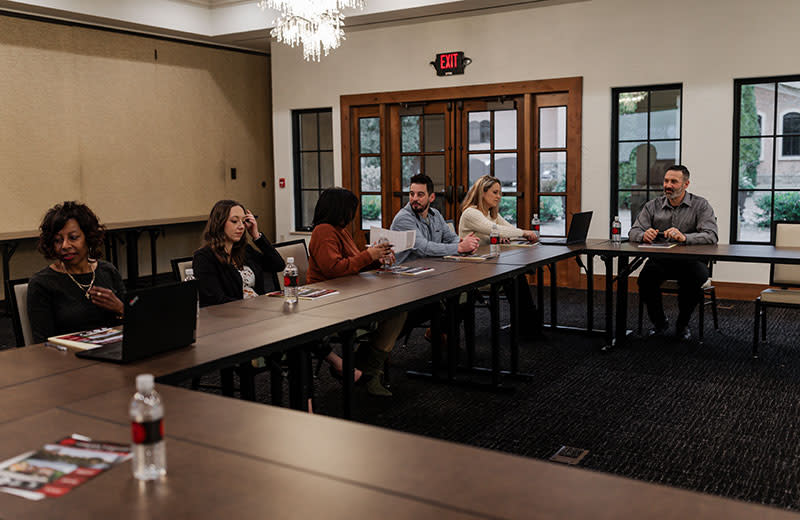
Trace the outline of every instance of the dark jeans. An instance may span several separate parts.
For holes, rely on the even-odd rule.
[[[515,278],[507,280],[503,282],[503,289],[508,299],[510,304],[514,305],[513,296],[514,283],[517,285],[517,292],[519,299],[517,303],[518,307],[519,327],[519,333],[521,337],[530,337],[541,333],[541,324],[531,292],[530,286],[525,275],[520,275]]]
[[[694,309],[702,298],[701,288],[709,276],[709,271],[705,262],[694,260],[666,259],[651,259],[647,261],[638,278],[639,294],[646,305],[650,319],[655,327],[664,327],[666,319],[663,309],[662,296],[660,286],[666,280],[677,280],[679,287],[678,299],[679,313],[676,325],[679,330],[688,325],[689,320]]]

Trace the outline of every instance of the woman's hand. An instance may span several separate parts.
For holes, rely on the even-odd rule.
[[[90,300],[92,303],[99,307],[112,311],[121,316],[124,311],[124,305],[112,290],[100,287],[93,287],[89,292]]]
[[[387,254],[391,254],[392,245],[388,243],[379,243],[366,248],[371,257],[374,262]]]
[[[253,240],[259,239],[260,234],[258,227],[257,222],[255,217],[251,211],[247,210],[244,219],[244,223],[247,230]]]
[[[523,230],[523,237],[527,239],[530,242],[537,242],[538,240],[538,236],[536,232],[532,230]]]

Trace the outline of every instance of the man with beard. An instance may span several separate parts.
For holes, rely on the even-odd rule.
[[[661,240],[686,244],[714,244],[718,242],[716,217],[712,208],[706,199],[687,192],[690,174],[688,169],[681,165],[671,165],[665,172],[663,183],[664,195],[648,202],[642,209],[629,233],[629,241],[651,243]],[[702,297],[701,288],[710,275],[706,263],[698,260],[684,259],[652,258],[647,261],[638,278],[639,294],[646,304],[653,327],[650,331],[649,336],[664,335],[669,326],[664,314],[660,286],[667,279],[677,280],[679,285],[678,303],[679,313],[676,324],[676,337],[686,341],[692,337],[688,325],[691,314]]]
[[[426,174],[417,174],[410,178],[409,202],[396,215],[391,225],[392,230],[403,231],[416,230],[415,245],[410,249],[396,254],[396,261],[400,263],[407,260],[432,256],[442,256],[473,252],[479,246],[479,239],[472,233],[460,239],[458,235],[449,228],[445,220],[439,212],[431,206],[435,198],[433,181]]]

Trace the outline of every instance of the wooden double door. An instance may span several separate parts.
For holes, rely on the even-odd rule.
[[[409,180],[416,173],[425,173],[433,180],[436,197],[433,206],[457,225],[461,214],[461,203],[470,187],[482,175],[492,175],[500,181],[503,193],[499,214],[520,228],[529,228],[533,212],[540,215],[544,236],[565,236],[567,219],[580,210],[581,77],[556,80],[342,96],[343,185],[355,193],[361,202],[353,231],[356,241],[364,245],[370,226],[389,227],[394,216],[408,202]]]

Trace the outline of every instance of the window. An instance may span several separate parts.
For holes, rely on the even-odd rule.
[[[295,207],[295,229],[299,231],[311,231],[315,206],[321,191],[334,185],[332,130],[332,109],[321,109],[299,110],[292,111],[293,128]]]
[[[612,89],[612,104],[611,217],[618,215],[622,224],[622,233],[625,237],[646,202],[663,194],[663,176],[667,167],[674,164],[680,164],[681,150],[681,130],[682,84],[666,85],[623,88]]]
[[[731,243],[767,243],[771,241],[771,227],[774,220],[800,220],[800,75],[794,76],[744,79],[734,80],[734,122],[733,163],[731,237]]]

